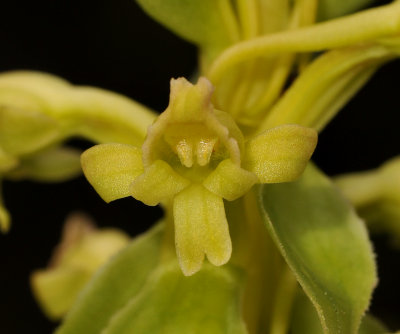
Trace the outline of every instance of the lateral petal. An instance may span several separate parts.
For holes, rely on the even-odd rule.
[[[257,176],[253,173],[243,169],[229,159],[226,159],[220,163],[214,171],[207,177],[203,183],[203,186],[211,192],[230,201],[237,199],[246,193],[258,180]]]
[[[147,205],[154,206],[164,200],[171,198],[188,186],[190,181],[177,174],[167,163],[161,160],[157,160],[145,169],[144,173],[137,177],[130,186],[130,195]]]

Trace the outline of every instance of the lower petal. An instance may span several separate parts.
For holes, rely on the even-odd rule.
[[[187,277],[200,270],[205,254],[211,263],[218,266],[224,264],[230,259],[232,247],[222,198],[210,192],[201,185],[191,185],[175,197],[174,204],[175,238],[178,259],[183,272]]]

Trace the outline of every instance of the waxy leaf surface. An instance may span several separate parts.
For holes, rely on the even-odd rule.
[[[327,177],[310,164],[301,179],[293,183],[264,185],[260,190],[259,204],[267,227],[285,259],[318,312],[324,333],[357,333],[361,319],[369,304],[372,291],[376,283],[376,271],[373,254],[366,230],[363,223],[356,215]]]
[[[197,334],[243,334],[247,333],[244,325],[240,318],[240,288],[241,274],[231,267],[217,267],[207,264],[197,273],[190,277],[184,277],[175,259],[173,262],[161,265],[148,281],[139,295],[114,317],[107,329],[101,333],[106,334],[180,334],[184,333]]]
[[[323,332],[317,313],[315,309],[307,297],[304,293],[298,293],[298,294],[292,313],[291,332],[289,333],[296,334],[323,334]],[[380,334],[389,333],[385,326],[372,316],[367,314],[363,317],[361,325],[358,334]]]

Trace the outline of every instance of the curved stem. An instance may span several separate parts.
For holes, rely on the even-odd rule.
[[[332,48],[342,47],[353,44],[360,43],[397,34],[400,32],[400,1],[388,5],[368,10],[345,17],[321,23],[308,27],[292,31],[283,32],[256,38],[236,44],[220,55],[211,66],[208,76],[213,83],[217,84],[226,72],[233,66],[241,62],[274,53],[297,52],[308,52],[319,51]]]
[[[331,51],[317,58],[296,80],[272,109],[258,129],[265,130],[282,124],[293,123],[315,128],[320,130],[326,123],[365,82],[378,66],[394,57],[392,52],[381,46],[368,45]]]

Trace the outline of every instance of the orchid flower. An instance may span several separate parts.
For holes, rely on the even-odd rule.
[[[329,0],[136,0],[148,14],[180,36],[195,44],[199,50],[199,78],[195,85],[183,78],[171,79],[169,106],[160,115],[122,96],[95,88],[74,86],[60,79],[37,73],[12,73],[0,75],[0,117],[7,122],[0,122],[0,172],[2,178],[35,177],[46,179],[62,160],[39,159],[71,137],[83,137],[97,143],[81,155],[81,163],[86,178],[106,202],[131,196],[149,206],[162,205],[166,217],[147,233],[135,240],[106,264],[90,281],[58,330],[59,334],[88,333],[170,333],[193,332],[222,333],[287,333],[292,326],[307,333],[313,328],[328,333],[366,333],[372,328],[384,328],[365,315],[377,280],[374,254],[363,222],[329,179],[309,161],[317,143],[317,135],[345,104],[368,80],[379,67],[400,54],[400,1],[347,15],[369,4],[369,0],[352,0],[342,4]],[[395,168],[387,167],[366,181],[385,199],[394,193],[387,180],[393,178]],[[354,178],[338,182],[352,200],[369,187],[352,187]],[[6,211],[0,207],[0,222],[8,220]]]
[[[107,202],[127,196],[132,196],[148,205],[156,205],[162,202],[167,209],[173,209],[175,232],[175,242],[180,265],[185,275],[192,275],[200,269],[205,254],[213,265],[224,265],[230,258],[232,249],[228,226],[224,209],[223,199],[231,201],[243,196],[255,183],[272,183],[293,181],[301,175],[316,145],[317,135],[314,130],[295,125],[283,125],[263,132],[246,142],[241,132],[229,114],[215,109],[211,103],[212,87],[207,79],[201,77],[196,85],[191,84],[183,78],[171,80],[170,102],[168,107],[149,128],[147,136],[141,148],[118,144],[103,144],[87,150],[82,156],[82,164],[84,172],[89,181]]]

